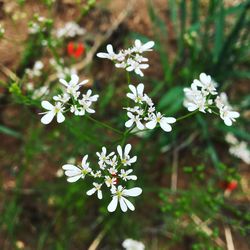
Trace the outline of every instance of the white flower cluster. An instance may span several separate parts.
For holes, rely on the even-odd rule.
[[[123,108],[127,110],[127,115],[129,119],[125,124],[125,125],[128,129],[134,125],[140,130],[142,130],[146,128],[149,129],[153,129],[159,124],[162,129],[166,132],[170,132],[172,129],[171,124],[176,122],[176,119],[172,117],[166,117],[159,112],[156,111],[155,106],[152,100],[148,95],[144,93],[144,85],[145,84],[141,83],[137,86],[131,85],[129,85],[129,89],[130,89],[132,93],[127,93],[127,97],[134,101],[135,105],[133,108],[129,107]]]
[[[94,170],[90,167],[90,163],[86,161],[88,160],[88,154],[83,157],[81,165],[77,165],[77,166],[70,164],[63,165],[62,167],[67,177],[67,181],[71,183],[78,181],[81,177],[83,179],[87,176],[94,178],[97,182],[93,182],[93,188],[89,189],[86,194],[90,196],[96,193],[99,200],[103,198],[102,190],[104,186],[111,192],[112,199],[107,208],[109,212],[114,212],[116,209],[119,201],[120,208],[125,213],[128,209],[134,211],[136,207],[125,197],[136,197],[142,193],[142,189],[138,187],[127,189],[125,187],[126,182],[130,180],[136,180],[138,176],[131,174],[134,169],[129,168],[132,164],[136,162],[137,158],[136,156],[131,157],[129,154],[132,148],[130,144],[127,144],[124,149],[124,151],[120,145],[117,146],[117,155],[115,152],[107,153],[107,149],[103,146],[101,152],[97,152],[99,168]]]
[[[246,163],[246,164],[250,164],[250,151],[246,142],[244,141],[239,142],[235,136],[232,134],[230,133],[226,135],[226,141],[231,145],[229,149],[230,154],[240,159]]]
[[[227,126],[231,126],[235,119],[241,115],[237,112],[232,110],[231,106],[228,104],[226,94],[222,92],[219,96],[216,87],[216,83],[212,80],[211,76],[204,74],[206,73],[200,73],[199,80],[195,79],[191,85],[191,88],[184,88],[185,97],[183,105],[191,112],[197,110],[204,113],[207,111],[211,113],[214,112],[212,108],[216,107],[219,109],[219,113],[221,118]]]
[[[143,250],[145,249],[145,245],[142,242],[131,239],[127,239],[123,241],[122,245],[124,249],[129,250]]]
[[[129,72],[133,71],[137,74],[141,76],[145,75],[142,73],[142,69],[146,69],[150,66],[144,62],[148,62],[148,59],[142,56],[141,54],[145,52],[153,50],[151,49],[154,45],[154,41],[150,41],[144,44],[140,41],[141,40],[136,39],[133,47],[123,50],[120,51],[116,54],[113,49],[113,46],[110,44],[107,45],[107,53],[102,52],[98,53],[97,54],[98,57],[107,59],[112,60],[117,68],[123,68],[127,70]]]
[[[64,86],[64,93],[54,96],[53,99],[56,103],[53,105],[47,101],[42,101],[41,106],[48,111],[41,113],[45,115],[41,119],[42,124],[49,124],[53,119],[56,116],[58,123],[62,123],[65,119],[64,113],[70,110],[71,113],[74,113],[74,115],[81,116],[85,115],[87,111],[87,113],[95,113],[95,111],[92,107],[93,102],[96,102],[99,96],[97,95],[92,95],[92,90],[89,89],[86,94],[82,94],[80,99],[80,94],[81,94],[79,90],[82,86],[88,82],[88,80],[85,80],[79,83],[79,77],[73,74],[69,82],[63,79],[59,79],[60,83]],[[68,110],[64,110],[66,105],[68,106]]]
[[[73,22],[67,22],[64,27],[60,28],[54,32],[57,38],[72,38],[76,36],[80,36],[85,34],[86,30],[85,29],[80,27],[77,23]]]
[[[42,61],[36,61],[33,67],[34,68],[29,69],[31,68],[27,68],[25,71],[25,72],[28,76],[30,78],[38,77],[42,75],[42,70],[44,67],[44,65]]]

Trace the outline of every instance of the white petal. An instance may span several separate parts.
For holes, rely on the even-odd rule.
[[[142,83],[140,83],[137,87],[138,96],[139,95],[143,95],[144,88],[144,84]]]
[[[135,163],[137,159],[137,156],[132,157],[129,161],[131,163]]]
[[[41,104],[42,107],[47,110],[52,110],[54,107],[50,102],[46,101],[42,101]]]
[[[135,86],[130,84],[129,87],[129,88],[134,95],[138,94],[137,93],[137,91],[135,87]]]
[[[107,52],[110,54],[114,54],[113,47],[111,44],[108,44],[106,48],[107,48]]]
[[[123,198],[128,208],[132,211],[136,210],[135,209],[134,205],[127,199],[125,198]]]
[[[126,127],[129,128],[133,125],[134,121],[135,120],[132,119],[128,120],[125,124]]]
[[[152,121],[147,122],[145,126],[149,129],[154,129],[156,127],[157,121],[156,120],[152,120]]]
[[[166,120],[162,118],[160,122],[160,127],[166,132],[170,132],[172,129],[172,127],[165,121]]]
[[[172,117],[163,117],[162,120],[163,118],[166,122],[171,124],[176,122],[176,119]]]
[[[128,92],[127,97],[133,100],[135,100],[136,99],[134,94],[130,93],[129,94]]]
[[[99,189],[97,192],[98,199],[102,199],[103,198],[102,193],[101,189],[100,191]]]
[[[136,188],[126,189],[123,191],[124,195],[129,196],[135,197],[138,196],[142,193],[142,189],[138,187],[134,187]]]
[[[136,39],[135,42],[135,46],[138,48],[140,48],[142,44],[140,40],[138,39]]]
[[[155,44],[154,41],[150,41],[148,42],[142,46],[143,50],[145,51],[152,48],[154,45]]]
[[[82,160],[82,165],[83,167],[86,163],[88,156],[89,155],[85,155]]]
[[[227,126],[231,126],[232,124],[232,120],[228,118],[226,118],[225,117],[224,122]]]
[[[81,177],[81,175],[76,175],[78,176],[70,177],[66,180],[71,183],[78,181]]]
[[[127,144],[125,147],[124,154],[127,155],[128,155],[132,147],[131,144]]]
[[[89,190],[85,193],[88,195],[89,196],[93,195],[96,191],[96,188],[93,188]]]
[[[230,114],[231,117],[233,118],[237,118],[241,115],[239,113],[235,111],[231,111]]]
[[[122,149],[120,145],[117,146],[117,151],[121,159],[123,156]]]
[[[65,171],[65,175],[69,177],[71,177],[81,174],[81,171],[79,170],[72,170],[74,171],[70,170],[66,170],[68,171]]]
[[[71,164],[66,164],[62,166],[62,169],[67,170],[76,170],[74,171],[79,170],[81,170],[79,168]]]
[[[144,126],[139,120],[136,124],[138,129],[141,130],[145,129],[144,128]]]
[[[107,53],[99,52],[101,53],[97,53],[97,57],[101,58],[110,59],[110,57],[108,53]]]
[[[135,175],[132,175],[128,176],[130,180],[137,180],[137,176]]]
[[[65,120],[65,116],[61,113],[63,112],[58,112],[57,115],[57,122],[59,123],[61,123]]]
[[[71,77],[71,81],[70,79],[69,85],[76,85],[78,83],[79,79],[79,78],[76,74],[72,74]]]
[[[56,114],[52,111],[50,111],[42,117],[41,120],[42,123],[47,125],[48,124],[52,121],[55,115]]]
[[[109,212],[114,212],[116,210],[118,202],[118,197],[116,196],[114,196],[109,204],[107,208]]]
[[[125,202],[123,197],[120,197],[119,201],[120,207],[123,212],[126,212],[127,210],[127,206]]]
[[[66,87],[68,87],[68,82],[67,81],[63,79],[59,79],[59,82],[65,86]]]

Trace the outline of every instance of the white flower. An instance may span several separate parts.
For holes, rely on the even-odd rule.
[[[118,56],[118,55],[114,53],[113,46],[110,44],[108,44],[106,48],[107,48],[107,52],[109,53],[105,53],[103,52],[97,53],[97,57],[102,58],[108,59],[114,61],[112,60],[117,60]]]
[[[127,93],[127,97],[131,99],[136,103],[138,103],[142,104],[142,103],[144,100],[144,95],[143,93],[144,89],[144,85],[145,84],[141,83],[136,87],[135,86],[130,84],[129,86],[129,90],[130,89],[132,93]]]
[[[105,183],[107,187],[112,187],[117,184],[117,178],[115,177],[105,176]]]
[[[98,178],[102,177],[101,171],[99,170],[95,172],[92,171],[91,174],[94,178]]]
[[[37,100],[35,99],[39,99],[45,95],[47,95],[49,93],[48,86],[42,86],[39,88],[34,90],[33,94],[32,95],[32,99]]]
[[[117,160],[117,156],[115,155],[114,154],[113,158],[108,160],[108,165],[112,166],[112,168],[115,168],[116,167],[118,163]]]
[[[143,130],[144,129],[144,125],[141,123],[141,119],[139,115],[134,115],[130,112],[127,112],[127,116],[130,118],[125,124],[125,126],[129,128],[133,126],[134,122],[139,130]]]
[[[136,210],[135,209],[134,205],[127,199],[124,197],[132,196],[130,197],[135,197],[140,195],[142,193],[142,189],[137,187],[129,189],[124,189],[120,184],[117,189],[114,185],[111,190],[113,197],[107,208],[109,212],[113,212],[116,210],[118,203],[119,202],[121,210],[124,212],[125,212],[129,209],[132,211]]]
[[[60,28],[56,31],[56,35],[58,38],[69,37],[71,38],[76,36],[79,35],[84,35],[86,31],[84,30],[86,29],[81,28],[77,23],[73,22],[67,22],[64,27]]]
[[[82,160],[81,166],[76,166],[71,164],[67,164],[62,166],[63,170],[65,170],[65,175],[68,176],[67,181],[71,183],[74,182],[75,182],[81,178],[84,179],[86,175],[92,171],[93,170],[89,167],[89,163],[87,161],[88,155],[85,155]]]
[[[98,156],[99,160],[98,164],[100,165],[100,168],[105,168],[106,164],[109,164],[110,158],[110,157],[114,155],[114,152],[111,152],[111,153],[107,155],[107,151],[106,147],[102,147],[102,151],[101,153],[97,152],[96,155]]]
[[[118,171],[115,167],[112,167],[108,169],[109,173],[114,176],[116,175]]]
[[[247,143],[243,141],[239,143],[230,147],[229,151],[231,154],[245,162],[246,164],[250,164],[250,152],[247,146]]]
[[[81,101],[88,102],[93,103],[91,102],[96,102],[98,100],[99,96],[100,95],[95,95],[91,96],[92,92],[93,91],[89,89],[86,94],[82,94],[82,98]]]
[[[214,95],[218,94],[217,93],[216,89],[215,84],[210,75],[206,75],[205,73],[201,73],[199,77],[199,80],[195,79],[193,82],[191,86],[194,87],[201,87],[202,92],[206,95],[210,94]]]
[[[225,138],[226,142],[227,142],[232,145],[234,145],[238,144],[238,140],[237,139],[233,134],[229,133],[228,133]]]
[[[124,181],[131,180],[137,180],[137,176],[135,175],[128,175],[133,172],[133,169],[130,169],[126,171],[123,169],[122,168],[119,175]]]
[[[67,81],[63,79],[59,79],[60,83],[64,85],[66,88],[67,93],[71,94],[75,99],[77,99],[80,93],[79,91],[78,93],[78,91],[80,87],[88,82],[88,80],[85,80],[79,83],[79,78],[76,74],[72,74],[74,75],[71,75],[71,79],[68,83]]]
[[[132,60],[128,60],[128,64],[129,66],[125,69],[130,72],[133,71],[137,74],[141,76],[141,77],[144,76],[143,71],[142,73],[141,69],[145,69],[149,67],[149,65],[147,64],[142,64],[136,61],[131,59]]]
[[[65,103],[69,101],[70,99],[70,98],[69,94],[65,93],[64,93],[60,95],[58,95],[53,97],[54,100],[60,102]]]
[[[230,126],[231,126],[234,121],[235,123],[235,118],[237,118],[241,115],[239,113],[235,111],[231,111],[229,107],[228,109],[228,106],[225,106],[220,109],[220,116],[222,120],[223,118],[223,120],[225,124],[225,125]]]
[[[225,92],[221,92],[223,93],[219,93],[221,94],[217,96],[215,100],[215,103],[218,108],[219,109],[224,108],[222,107],[226,106],[231,109],[232,108],[229,103],[228,100],[227,94]]]
[[[151,51],[152,50],[151,48],[153,47],[155,43],[152,41],[150,41],[144,44],[143,45],[139,39],[136,39],[135,42],[133,50],[138,53],[142,53],[147,51]]]
[[[122,246],[127,250],[144,250],[145,248],[144,244],[141,242],[131,239],[127,239],[123,241]]]
[[[169,124],[175,123],[176,121],[176,119],[172,117],[165,117],[159,112],[157,112],[156,116],[154,113],[151,119],[152,120],[146,123],[146,127],[149,129],[154,129],[156,127],[157,123],[159,123],[161,128],[166,132],[170,132],[172,129],[172,128]]]
[[[42,72],[41,70],[43,69],[44,65],[42,61],[36,61],[32,69],[26,69],[25,72],[30,78],[37,77],[41,76]]]
[[[191,112],[197,109],[200,111],[205,113],[206,105],[206,97],[201,91],[194,88],[184,88],[185,97],[184,100],[183,105]]]
[[[136,156],[135,156],[131,158],[129,155],[129,153],[132,147],[131,144],[127,144],[125,147],[124,152],[124,154],[122,148],[119,144],[117,147],[117,151],[120,157],[121,161],[121,163],[125,166],[130,166],[131,164],[136,162],[137,158]]]
[[[41,122],[44,124],[49,124],[53,119],[55,115],[58,123],[62,123],[65,119],[64,115],[63,114],[64,108],[60,102],[57,102],[54,107],[50,102],[46,101],[42,101],[42,103],[41,104],[44,109],[49,110],[40,114],[44,114],[45,115],[41,118]]]
[[[89,190],[88,190],[86,194],[89,196],[93,195],[96,191],[97,193],[97,195],[98,199],[102,199],[103,195],[102,196],[102,192],[101,190],[102,184],[99,184],[94,182],[93,184],[94,188],[93,188]]]

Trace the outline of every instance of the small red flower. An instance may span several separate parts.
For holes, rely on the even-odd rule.
[[[78,58],[84,53],[85,49],[84,45],[81,43],[76,44],[72,42],[69,42],[67,46],[67,49],[68,55],[77,59]]]
[[[232,191],[236,189],[238,185],[238,182],[235,180],[231,180],[233,181],[228,182],[226,188],[227,191]]]

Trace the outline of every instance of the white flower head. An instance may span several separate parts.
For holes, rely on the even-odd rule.
[[[102,147],[102,151],[101,153],[97,152],[96,155],[98,156],[99,160],[98,165],[99,163],[100,168],[103,169],[106,167],[106,164],[109,164],[110,158],[110,157],[114,155],[114,152],[111,152],[111,153],[107,155],[107,151],[106,147]]]
[[[143,104],[141,103],[145,100],[144,97],[144,92],[143,94],[144,89],[144,85],[145,84],[141,83],[136,87],[135,86],[131,84],[129,85],[129,89],[130,89],[132,93],[127,93],[127,97],[134,101],[136,103],[138,103]]]
[[[137,176],[135,175],[130,175],[133,171],[133,169],[129,169],[126,171],[123,169],[122,168],[119,175],[124,181],[131,180],[137,180]]]
[[[81,82],[79,82],[79,78],[76,74],[72,74],[74,75],[71,75],[71,79],[68,83],[67,81],[63,79],[59,79],[60,83],[64,85],[66,88],[67,93],[71,95],[76,99],[79,97],[80,92],[78,92],[78,91],[82,85],[86,84],[88,81],[89,80],[85,80]]]
[[[131,239],[127,239],[125,240],[124,240],[122,244],[123,248],[125,248],[127,250],[144,250],[145,248],[144,244],[141,242]]]
[[[111,190],[113,197],[107,208],[109,212],[114,212],[116,209],[119,201],[119,203],[120,207],[123,212],[126,212],[129,208],[129,210],[134,211],[135,209],[134,205],[126,198],[124,197],[130,197],[128,196],[134,197],[138,196],[142,193],[142,189],[138,187],[133,188],[129,189],[124,189],[120,184],[117,189],[116,186],[113,186]]]
[[[50,123],[56,115],[57,121],[58,123],[62,123],[65,119],[65,116],[63,114],[64,108],[60,102],[58,102],[54,105],[47,101],[42,101],[42,103],[41,104],[44,109],[49,110],[40,114],[44,114],[45,115],[41,118],[41,122],[46,125]]]
[[[217,93],[215,83],[212,79],[210,75],[206,75],[205,73],[201,73],[198,80],[195,79],[191,86],[194,87],[200,87],[202,92],[206,95],[210,94],[212,95],[216,95]]]
[[[137,158],[137,156],[132,157],[132,159],[129,155],[129,151],[130,152],[132,147],[131,144],[128,144],[125,146],[124,153],[121,146],[119,144],[117,147],[117,151],[119,155],[121,162],[124,166],[129,166],[134,163],[136,162]]]
[[[88,190],[86,194],[89,196],[93,195],[96,191],[97,193],[97,195],[98,199],[102,199],[103,195],[102,196],[102,192],[101,190],[102,184],[100,184],[93,182],[93,186],[94,186],[92,189]]]
[[[150,66],[149,65],[144,63],[140,63],[136,61],[131,59],[132,60],[128,60],[128,67],[125,69],[130,72],[133,71],[137,74],[141,76],[142,77],[144,76],[143,72],[140,70],[145,69],[146,69]]]
[[[129,128],[133,126],[134,122],[136,125],[136,126],[139,130],[143,130],[144,129],[144,125],[142,124],[141,119],[139,115],[135,115],[130,112],[127,112],[127,116],[130,118],[125,124],[125,126]]]
[[[63,170],[65,170],[65,175],[68,176],[67,181],[71,183],[78,181],[80,178],[84,179],[87,174],[92,172],[92,170],[89,166],[89,164],[87,161],[88,155],[85,155],[82,160],[81,166],[76,166],[71,164],[67,164],[62,166]]]
[[[134,48],[133,50],[137,53],[142,53],[148,51],[152,51],[152,47],[153,48],[155,43],[153,42],[155,41],[150,41],[144,44],[142,44],[142,42],[138,39],[135,40]]]
[[[231,154],[245,162],[246,164],[250,164],[250,151],[247,146],[247,143],[243,141],[239,143],[230,147],[229,151],[230,153]]]
[[[117,184],[117,178],[115,177],[105,176],[105,183],[107,187],[111,187],[111,188]]]
[[[239,113],[235,111],[231,111],[229,107],[228,109],[228,106],[225,106],[220,109],[220,116],[223,121],[224,121],[225,125],[229,126],[233,125],[231,124],[237,120],[234,120],[240,116],[240,114]]]
[[[97,57],[102,58],[108,59],[114,61],[112,60],[116,60],[120,57],[122,56],[120,55],[118,55],[114,52],[113,47],[111,44],[108,44],[106,48],[107,49],[107,53],[102,52],[98,53],[97,52]],[[120,59],[119,61],[121,61]]]
[[[156,127],[157,123],[159,123],[161,128],[166,132],[170,132],[172,129],[173,128],[169,125],[176,122],[176,119],[172,117],[165,117],[159,112],[157,112],[157,114],[152,116],[150,121],[146,123],[146,127],[149,129],[154,129]]]

